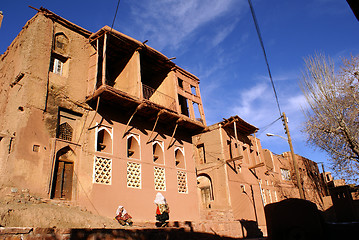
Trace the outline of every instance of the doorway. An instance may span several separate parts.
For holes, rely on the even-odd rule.
[[[52,186],[51,197],[52,199],[71,200],[72,196],[73,177],[74,167],[74,163],[72,160],[74,154],[70,147],[66,147],[60,150],[59,150],[56,156],[56,159],[54,171],[53,177],[54,175]]]

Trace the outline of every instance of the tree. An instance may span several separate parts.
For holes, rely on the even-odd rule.
[[[349,59],[343,58],[341,67],[339,71],[335,71],[334,63],[332,59],[321,54],[316,54],[305,59],[305,68],[302,74],[301,87],[309,106],[304,112],[306,119],[303,130],[307,135],[308,143],[313,145],[327,152],[330,157],[333,172],[350,182],[354,183],[358,183],[359,177],[359,96],[359,56],[353,56]]]

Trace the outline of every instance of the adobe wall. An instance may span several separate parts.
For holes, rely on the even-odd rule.
[[[221,135],[219,128],[216,127],[216,130],[212,130],[195,136],[193,138],[194,146],[205,143],[204,144],[206,160],[206,164],[199,164],[198,160],[199,158],[198,153],[196,150],[197,172],[198,175],[204,174],[210,177],[212,181],[214,199],[211,203],[211,208],[221,210],[227,210],[231,209],[229,195],[228,183],[227,178],[225,166],[225,159],[224,150],[221,145],[220,139]]]
[[[156,132],[152,135],[152,139],[149,139],[155,120],[151,121],[144,121],[142,118],[135,115],[127,129],[126,125],[133,112],[128,112],[109,106],[100,105],[99,113],[95,118],[91,126],[85,126],[91,130],[86,130],[84,137],[83,151],[78,161],[78,172],[74,173],[78,176],[78,189],[79,191],[78,200],[81,205],[85,205],[90,210],[109,217],[114,217],[116,210],[119,205],[123,205],[126,209],[136,221],[155,221],[155,207],[154,200],[157,192],[154,186],[154,166],[165,168],[166,190],[161,192],[166,198],[170,208],[170,221],[194,221],[199,219],[199,214],[197,198],[196,175],[193,157],[193,149],[191,139],[182,134],[180,128],[172,141],[173,145],[169,148],[172,133],[174,126],[169,125],[167,126],[160,123],[156,126]],[[93,182],[93,168],[95,156],[106,158],[112,160],[112,179],[110,185],[98,184]],[[113,149],[111,153],[100,152],[96,151],[96,128],[90,129],[100,123],[104,126],[111,128],[113,136]],[[132,162],[141,164],[141,185],[140,189],[127,187],[127,162]],[[140,158],[127,158],[127,137],[132,134],[137,135],[140,141]],[[163,143],[164,151],[164,164],[154,164],[152,150],[153,152],[152,142],[147,142],[154,139]],[[187,172],[187,187],[188,193],[179,193],[177,186],[177,171]],[[182,146],[184,151],[185,163],[185,168],[179,168],[175,166],[175,160],[174,151],[177,146]]]
[[[37,15],[29,20],[20,33],[9,47],[7,51],[1,56],[0,71],[3,73],[0,80],[2,92],[0,95],[0,110],[2,114],[0,121],[0,132],[5,132],[8,136],[5,140],[4,144],[8,146],[9,151],[2,156],[1,162],[4,164],[0,174],[2,177],[1,182],[8,185],[15,184],[25,188],[36,185],[42,187],[36,188],[37,193],[44,190],[44,179],[41,171],[43,167],[42,162],[49,156],[48,147],[48,142],[49,134],[44,125],[42,111],[45,107],[46,95],[46,82],[48,70],[48,63],[50,59],[51,45],[51,22],[42,15]],[[32,146],[41,142],[41,150],[36,154],[32,153]],[[35,128],[41,129],[41,132],[37,132]],[[20,146],[25,142],[27,147]],[[24,170],[25,167],[29,169],[26,173]]]
[[[0,98],[0,108],[4,114],[0,121],[0,132],[6,131],[8,136],[1,144],[11,145],[10,154],[4,154],[2,161],[6,167],[2,169],[4,178],[2,184],[10,186],[14,185],[23,188],[27,188],[43,197],[48,196],[49,192],[50,173],[53,167],[54,141],[56,134],[59,106],[84,114],[84,102],[87,86],[86,78],[88,69],[88,60],[91,49],[86,38],[45,17],[42,13],[37,13],[26,25],[2,57],[0,65],[0,70],[3,74],[0,81],[3,88],[3,93]],[[67,68],[63,76],[59,76],[49,71],[51,52],[53,42],[52,35],[58,32],[62,32],[69,38]],[[22,78],[18,78],[20,72],[24,74]],[[67,100],[71,97],[71,102]]]

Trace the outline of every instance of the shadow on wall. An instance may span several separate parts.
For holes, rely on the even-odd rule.
[[[74,240],[81,239],[129,239],[138,240],[136,239],[145,240],[161,240],[165,239],[178,240],[186,239],[184,240],[233,240],[238,238],[225,237],[213,234],[188,231],[185,231],[184,228],[162,228],[158,229],[141,229],[143,230],[135,229],[99,229],[72,229],[70,239]]]
[[[263,237],[263,232],[259,229],[258,224],[256,221],[250,220],[240,219],[242,220],[239,220],[241,224],[242,228],[242,232],[245,233],[246,231],[246,238],[254,238]]]
[[[268,235],[268,240],[281,240],[295,239],[316,240],[321,239],[325,240],[344,239],[357,239],[358,236],[357,231],[359,228],[359,222],[334,223],[325,221],[323,212],[319,211],[316,205],[309,201],[301,199],[287,199],[280,202],[269,204],[265,206],[265,211]]]

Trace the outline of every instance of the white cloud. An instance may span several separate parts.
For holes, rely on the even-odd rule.
[[[213,0],[188,0],[184,1],[170,0],[148,0],[146,4],[133,2],[130,6],[133,20],[131,27],[127,27],[126,31],[132,33],[138,33],[142,36],[136,36],[136,38],[143,39],[150,39],[149,44],[160,51],[164,48],[169,46],[175,49],[179,48],[181,43],[185,40],[199,28],[219,17],[225,15],[228,11],[233,10],[232,5],[240,6],[236,0],[223,0],[219,1]],[[225,34],[232,29],[229,28],[223,33]],[[217,41],[221,40],[219,37]]]
[[[216,46],[222,42],[234,29],[238,21],[235,21],[231,24],[225,27],[215,35],[212,41],[212,45],[213,47]]]

